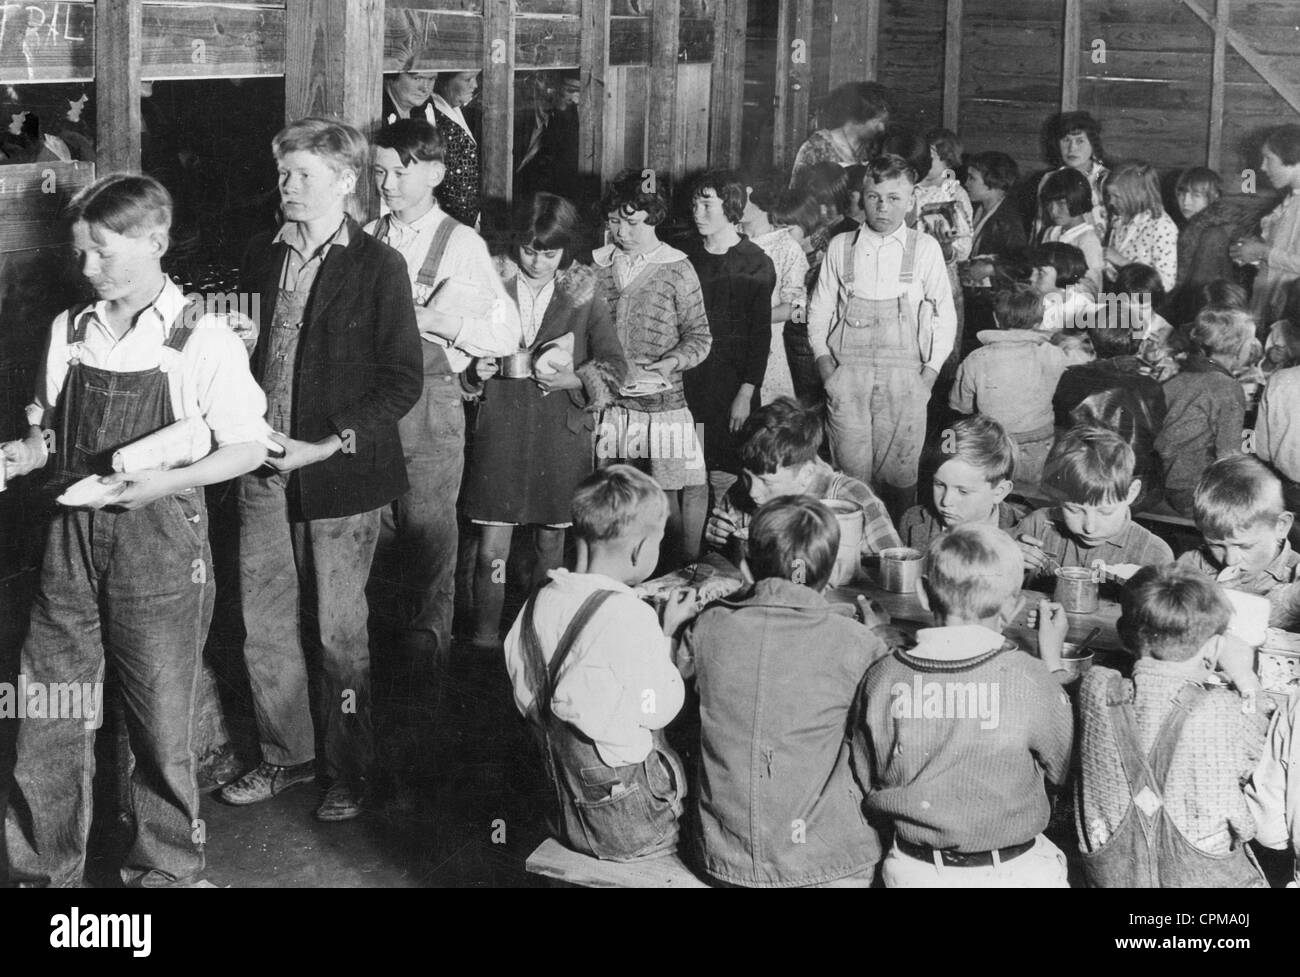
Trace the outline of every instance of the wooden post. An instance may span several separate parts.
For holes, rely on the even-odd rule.
[[[515,43],[512,0],[484,0],[484,63],[482,90],[482,137],[479,153],[485,208],[488,200],[508,203],[511,193],[513,169]]]
[[[1222,161],[1225,68],[1226,64],[1226,35],[1230,20],[1230,0],[1217,0],[1213,33],[1213,49],[1211,71],[1211,89],[1207,149],[1207,166],[1219,172]]]
[[[866,8],[864,66],[864,80],[874,81],[877,79],[879,67],[880,0],[860,0]]]
[[[96,120],[96,172],[101,175],[117,171],[139,173],[142,128],[140,102],[142,42],[142,7],[139,0],[98,0],[96,5],[95,76],[97,105]]]
[[[944,127],[955,132],[958,128],[961,69],[963,4],[962,0],[947,0],[945,32],[945,59],[943,101],[942,100]]]
[[[285,30],[285,122],[312,116],[337,118],[359,129],[368,139],[374,132],[382,99],[383,12],[384,0],[296,0],[286,5]],[[367,167],[360,175],[349,211],[360,221],[374,216],[378,204]]]
[[[1078,108],[1079,85],[1079,60],[1081,40],[1081,12],[1079,0],[1065,0],[1063,27],[1062,52],[1062,78],[1060,108],[1062,112],[1074,111]]]
[[[787,147],[791,152],[790,160],[792,164],[794,154],[807,138],[812,84],[812,75],[810,64],[812,54],[813,0],[795,0],[793,12],[792,35],[789,42],[789,55],[791,59],[790,78],[790,134]]]
[[[679,0],[653,0],[651,19],[651,41],[649,75],[649,92],[650,102],[646,146],[646,165],[662,177],[674,170],[674,147],[677,67],[677,54],[679,45],[680,13]]]
[[[608,62],[609,0],[581,0],[580,54],[580,71],[581,89],[579,107],[579,168],[582,173],[601,179],[603,171],[603,153],[604,116]]]
[[[875,79],[877,56],[877,38],[879,27],[879,0],[832,0],[831,61],[829,75],[830,88],[846,83]]]
[[[777,170],[789,170],[798,147],[789,148],[790,55],[791,47],[791,6],[794,0],[780,0],[780,8],[777,21],[776,62],[774,86],[773,141],[773,164]]]
[[[709,163],[711,167],[735,168],[740,162],[740,149],[743,115],[744,80],[748,0],[716,0],[714,23],[714,60],[711,78]]]

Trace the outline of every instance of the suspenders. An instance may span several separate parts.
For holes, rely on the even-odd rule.
[[[91,303],[83,303],[69,308],[66,329],[66,343],[70,347],[84,341],[86,330],[81,318],[85,311],[90,308]],[[194,324],[177,324],[185,321],[183,306],[182,311],[170,328],[164,343],[165,347],[181,352],[195,328]]]
[[[915,257],[918,233],[915,228],[909,228],[906,233],[903,256],[898,279],[900,283],[910,287],[914,279]],[[843,251],[843,272],[842,282],[848,289],[851,294],[855,276],[852,254],[862,232],[861,228],[850,237],[845,236]]]
[[[417,274],[416,283],[431,289],[435,287],[441,279],[437,277],[437,270],[442,261],[448,244],[452,235],[461,224],[449,215],[444,214],[444,218],[435,231],[434,237],[425,259]],[[386,239],[391,228],[391,214],[385,214],[380,220],[377,237],[382,240]]]

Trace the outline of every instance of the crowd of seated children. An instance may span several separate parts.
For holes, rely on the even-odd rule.
[[[1084,876],[1093,887],[1266,887],[1264,876],[1247,845],[1257,829],[1241,789],[1261,757],[1266,723],[1251,649],[1227,633],[1232,606],[1214,583],[1188,566],[1168,565],[1142,567],[1123,588],[1118,629],[1127,649],[1138,657],[1129,681],[1110,668],[1094,667],[1084,676],[1078,696],[1080,719],[1080,773],[1077,783],[1076,816]]]
[[[627,465],[613,465],[597,470],[576,489],[571,515],[578,550],[575,570],[551,570],[549,583],[530,598],[505,639],[505,661],[517,707],[536,733],[560,813],[551,830],[568,848],[603,859],[626,860],[671,851],[676,846],[686,784],[680,762],[661,732],[681,709],[685,685],[672,661],[670,636],[686,619],[691,606],[686,600],[669,600],[661,623],[653,608],[636,597],[631,588],[651,576],[658,561],[668,515],[667,495],[651,477]]]
[[[1281,479],[1265,463],[1250,455],[1238,454],[1216,461],[1206,469],[1195,490],[1191,512],[1203,541],[1199,547],[1179,555],[1178,562],[1215,579],[1222,587],[1266,597],[1270,603],[1270,626],[1293,629],[1300,625],[1300,557],[1287,540],[1295,517],[1285,504]]]
[[[1060,605],[1042,601],[1038,613],[1039,659],[1032,657],[1001,633],[1023,608],[1021,559],[1014,540],[992,525],[968,523],[936,538],[927,551],[922,570],[923,591],[936,626],[918,630],[916,647],[881,658],[866,674],[853,727],[853,752],[859,777],[868,785],[866,812],[892,826],[894,839],[881,865],[886,887],[1067,887],[1066,856],[1042,834],[1051,817],[1048,785],[1062,785],[1069,770],[1073,731],[1071,706],[1052,670],[1057,666],[1069,623]]]
[[[924,551],[934,538],[961,525],[988,524],[1010,532],[1025,513],[1024,509],[1008,501],[1017,467],[1017,445],[999,422],[980,413],[956,421],[933,442],[922,461],[922,472],[931,472],[931,495],[926,501],[907,510],[899,522],[898,531],[905,546]]]
[[[1056,442],[1046,461],[1042,486],[1045,493],[1058,500],[1056,506],[1034,510],[1016,527],[1026,572],[1031,580],[1065,567],[1092,567],[1099,562],[1107,566],[1161,564],[1174,560],[1169,545],[1131,519],[1131,506],[1141,492],[1141,481],[1134,477],[1134,452],[1128,443],[1111,429],[1095,427],[1074,427]]]
[[[1178,231],[1173,219],[1164,211],[1157,172],[1151,164],[1144,161],[1128,160],[1116,165],[1106,183],[1105,188],[1111,221],[1105,254],[1107,272],[1112,276],[1129,264],[1142,263],[1155,269],[1165,290],[1171,292],[1176,283]]]
[[[996,329],[979,331],[978,338],[982,346],[970,353],[960,365],[949,397],[949,407],[962,414],[980,413],[998,421],[1018,445],[1017,477],[1025,482],[1038,483],[1055,434],[1052,404],[1058,381],[1066,367],[1065,356],[1041,328],[1043,309],[1041,294],[1026,285],[998,292],[994,309]]]
[[[825,432],[819,409],[782,397],[753,412],[738,434],[742,478],[712,511],[706,527],[705,542],[716,547],[723,547],[733,535],[747,528],[754,508],[783,495],[809,495],[819,500],[840,500],[858,503],[864,510],[863,556],[875,555],[884,549],[902,544],[883,503],[865,483],[833,469],[819,456]]]
[[[880,857],[879,839],[861,812],[864,791],[851,770],[848,732],[855,691],[867,668],[886,653],[886,646],[862,623],[835,610],[822,595],[835,564],[840,534],[836,516],[811,496],[783,495],[762,504],[751,521],[741,569],[750,587],[708,605],[683,633],[676,659],[684,677],[695,679],[699,697],[701,735],[697,849],[707,875],[725,884],[752,887],[814,886],[871,887]]]
[[[1094,297],[1101,292],[1105,265],[1104,251],[1098,232],[1089,219],[1092,209],[1092,193],[1087,180],[1077,170],[1065,168],[1048,175],[1040,190],[1040,208],[1049,221],[1035,244],[1061,243],[1074,246],[1083,253],[1086,271],[1081,280],[1090,296]]]
[[[1212,461],[1242,451],[1246,404],[1244,392],[1234,373],[1247,359],[1255,342],[1253,322],[1245,312],[1208,310],[1199,314],[1188,336],[1195,351],[1184,359],[1179,373],[1163,383],[1168,412],[1155,445],[1164,465],[1165,500],[1179,514],[1190,515],[1193,491],[1203,471]]]

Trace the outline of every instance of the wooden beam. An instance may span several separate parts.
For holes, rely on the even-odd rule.
[[[96,121],[96,171],[105,174],[116,171],[139,172],[142,128],[140,102],[142,39],[142,9],[139,0],[98,0],[96,7],[95,71],[97,108]]]
[[[709,166],[734,168],[740,165],[740,149],[743,115],[745,57],[748,14],[748,0],[716,0],[714,24],[715,51],[711,81],[710,109]]]
[[[1224,103],[1224,88],[1226,61],[1226,31],[1230,22],[1230,0],[1217,0],[1211,70],[1211,92],[1207,147],[1207,166],[1216,171],[1220,169],[1222,158]]]
[[[674,147],[678,39],[680,22],[680,0],[653,0],[651,19],[651,43],[649,77],[649,93],[652,108],[647,114],[646,165],[661,176],[672,172],[674,168]]]
[[[514,81],[515,45],[512,0],[484,0],[484,43],[482,85],[482,129],[479,155],[485,211],[490,200],[498,204],[510,201],[513,173],[514,99]]]
[[[831,59],[828,84],[833,88],[845,83],[875,79],[877,67],[877,38],[879,30],[879,0],[832,0]]]
[[[580,43],[579,159],[580,172],[600,179],[603,171],[602,158],[608,58],[609,0],[582,0]]]
[[[1225,25],[1222,32],[1228,45],[1252,67],[1295,111],[1300,112],[1300,89],[1278,72],[1257,52],[1246,38],[1238,32]],[[1186,7],[1211,28],[1215,28],[1215,19],[1194,0],[1180,0]]]
[[[777,170],[788,171],[791,167],[797,147],[789,147],[789,94],[791,59],[791,7],[794,0],[779,0],[780,6],[777,17],[776,62],[774,82],[773,143],[773,164]]]
[[[1081,15],[1080,0],[1064,0],[1064,8],[1062,50],[1062,78],[1060,100],[1060,108],[1062,112],[1074,111],[1078,108],[1079,90],[1079,63],[1081,40]]]
[[[791,151],[791,164],[793,155],[806,139],[808,134],[811,92],[813,85],[811,66],[813,19],[813,0],[795,0],[793,12],[792,35],[790,43],[790,109],[789,120],[790,134],[787,146]]]
[[[962,0],[947,0],[945,31],[945,56],[943,100],[943,116],[945,128],[955,132],[958,128],[961,70],[963,6]]]

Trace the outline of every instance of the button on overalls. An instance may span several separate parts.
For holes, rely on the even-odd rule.
[[[836,468],[870,485],[888,501],[900,503],[914,493],[926,426],[929,392],[921,378],[920,369],[933,344],[929,317],[920,317],[911,294],[918,231],[907,230],[899,278],[905,292],[892,299],[868,299],[855,293],[854,250],[859,234],[844,237],[843,275],[837,317],[828,334],[828,346],[837,366],[826,385],[830,444]]]
[[[148,886],[194,881],[204,866],[203,850],[193,840],[199,804],[192,740],[200,656],[211,615],[213,588],[203,493],[191,489],[130,511],[60,509],[49,527],[39,589],[21,656],[21,672],[29,690],[36,684],[73,683],[83,701],[79,717],[65,706],[54,719],[29,716],[19,724],[13,792],[4,822],[11,882],[75,887],[82,878],[91,817],[95,735],[101,716],[88,716],[87,692],[102,687],[107,659],[121,690],[134,762],[129,789],[138,830],[122,871],[124,882]],[[158,368],[121,373],[85,365],[79,359],[88,318],[74,308],[68,315],[69,371],[57,403],[53,482],[61,487],[89,474],[109,474],[112,451],[174,422],[166,371],[180,368],[179,355],[192,329],[172,326]]]

